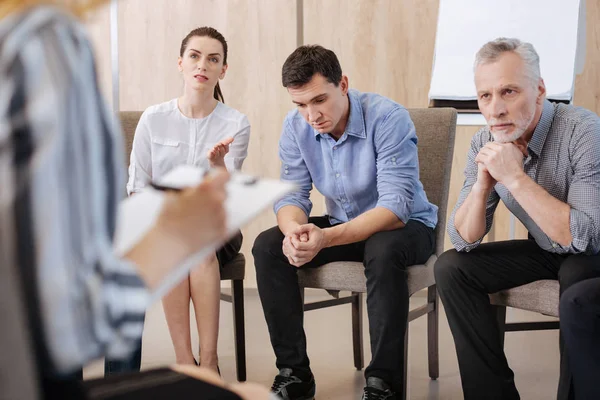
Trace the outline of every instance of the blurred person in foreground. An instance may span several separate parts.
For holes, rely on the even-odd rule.
[[[12,337],[14,342],[2,344],[23,349],[9,370],[1,371],[20,379],[8,379],[0,397],[14,398],[123,399],[151,398],[242,399],[268,399],[268,390],[256,385],[227,385],[210,371],[191,366],[180,366],[83,382],[72,375],[92,360],[105,356],[115,359],[124,358],[135,350],[142,331],[143,315],[156,287],[171,269],[199,248],[218,240],[225,241],[224,185],[229,177],[225,171],[218,172],[196,187],[168,195],[157,222],[145,237],[123,258],[117,257],[112,246],[117,207],[124,185],[124,169],[122,139],[100,94],[92,51],[84,29],[73,15],[79,15],[104,2],[100,1],[77,2],[76,6],[68,9],[48,1],[0,0],[0,202],[0,265],[2,276],[20,283],[22,308],[2,309],[1,313],[21,313],[22,324],[3,324],[2,337]]]

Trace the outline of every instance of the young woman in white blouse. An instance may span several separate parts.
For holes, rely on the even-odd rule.
[[[176,166],[184,164],[208,168],[220,166],[225,167],[230,171],[240,170],[247,155],[250,127],[247,117],[243,114],[225,104],[218,80],[224,79],[227,68],[227,44],[223,36],[213,28],[203,27],[191,31],[182,41],[178,66],[184,82],[183,96],[167,102],[149,107],[143,114],[136,129],[131,157],[127,189],[130,194],[142,189],[151,180],[158,179]],[[178,364],[196,364],[191,344],[189,307],[190,298],[194,307],[200,342],[200,365],[218,371],[217,345],[220,298],[220,268],[239,252],[242,241],[241,232],[202,265],[192,271],[189,277],[163,298],[163,305]]]

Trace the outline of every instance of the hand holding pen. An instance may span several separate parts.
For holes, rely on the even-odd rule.
[[[140,266],[139,273],[149,288],[155,288],[171,270],[200,249],[225,240],[227,235],[227,226],[225,205],[226,193],[225,186],[229,179],[229,175],[224,168],[214,169],[200,184],[191,187],[181,188],[162,187],[164,194],[164,201],[159,215],[154,225],[146,234],[125,256],[129,260]]]
[[[219,168],[211,171],[200,184],[189,188],[179,189],[167,187],[165,202],[157,223],[160,228],[179,240],[191,250],[195,250],[211,242],[224,238],[226,231],[226,212],[224,206],[226,195],[225,185],[229,180],[229,175],[225,169]]]

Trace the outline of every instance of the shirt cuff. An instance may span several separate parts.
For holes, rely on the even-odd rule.
[[[105,352],[108,357],[115,359],[125,358],[139,346],[139,341],[142,336],[146,309],[150,303],[150,293],[142,280],[137,274],[135,264],[122,259],[118,270],[107,271],[104,276],[102,284],[103,298],[103,309],[96,310],[98,315],[105,315],[103,332],[109,332],[109,336],[104,337],[106,348]]]
[[[275,203],[273,209],[275,214],[277,214],[281,208],[290,205],[300,208],[306,215],[308,217],[311,211],[311,205],[310,200],[308,200],[309,204],[307,204],[299,200],[291,198],[284,198]]]
[[[408,222],[412,214],[413,205],[413,201],[406,201],[398,195],[392,196],[389,195],[384,197],[380,197],[378,201],[376,206],[388,209],[392,212],[405,224]]]
[[[484,238],[482,238],[472,243],[470,243],[463,239],[459,232],[457,230],[455,226],[454,219],[454,213],[448,222],[447,227],[447,232],[456,251],[461,252],[468,252],[479,246]]]
[[[588,255],[594,255],[599,252],[598,243],[593,241],[593,238],[597,238],[599,234],[592,232],[591,225],[593,225],[592,219],[582,212],[572,208],[570,210],[570,215],[569,226],[572,237],[572,241],[570,245],[571,246],[563,247],[565,253],[575,254],[584,253]]]
[[[407,224],[410,218],[410,214],[407,210],[406,207],[402,207],[402,209],[398,209],[400,208],[392,206],[385,202],[381,202],[376,205],[376,207],[379,207],[384,208],[395,214],[396,216],[402,223]]]

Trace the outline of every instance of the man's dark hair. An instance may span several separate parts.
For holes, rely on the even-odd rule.
[[[306,45],[297,48],[286,60],[282,68],[282,83],[285,88],[290,87],[301,86],[309,82],[316,73],[320,74],[336,86],[340,83],[342,76],[342,70],[337,57],[334,52],[318,45]]]

